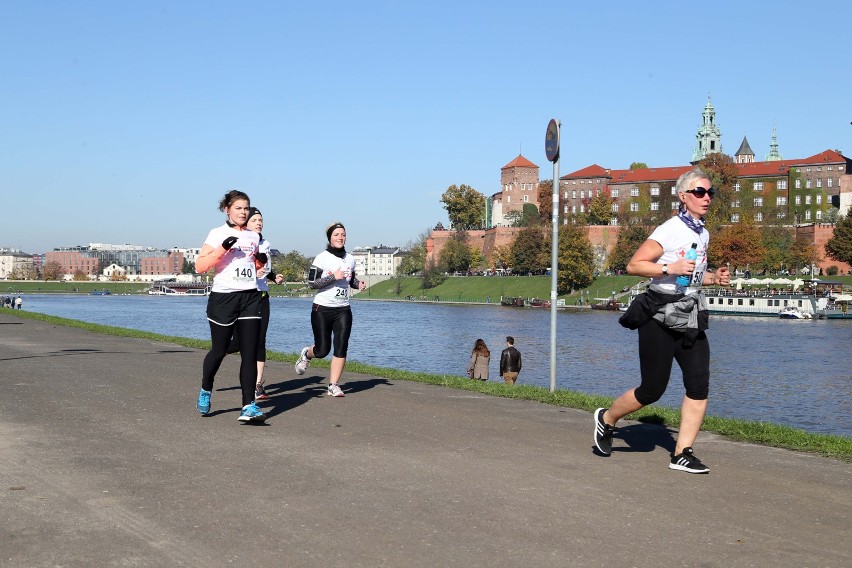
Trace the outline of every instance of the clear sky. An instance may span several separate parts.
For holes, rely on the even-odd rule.
[[[563,121],[560,175],[594,164],[623,169],[635,160],[662,167],[688,164],[708,92],[713,98],[725,153],[734,154],[745,134],[759,160],[768,152],[773,124],[784,158],[806,157],[830,148],[852,153],[852,87],[848,69],[851,4],[846,0],[807,5],[800,2],[610,2],[398,1],[324,2],[147,0],[143,2],[2,0],[0,6],[0,245],[34,253],[93,242],[171,247],[200,247],[209,229],[223,221],[216,204],[228,189],[241,188],[264,213],[267,237],[277,249],[313,255],[326,246],[324,228],[335,219],[347,224],[349,246],[404,245],[448,216],[438,200],[449,185],[466,183],[488,196],[500,189],[500,168],[521,153],[541,167],[541,179],[551,179],[553,170],[544,153],[544,135],[550,118]]]

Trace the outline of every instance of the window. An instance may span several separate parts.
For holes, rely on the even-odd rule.
[[[580,193],[580,198],[583,199],[585,198],[585,190],[581,190]]]
[[[806,182],[806,189],[810,189],[812,185],[812,181],[811,179],[807,179]]]
[[[734,208],[739,208],[740,206],[740,201],[739,199],[735,199],[731,204],[731,207]]]
[[[632,203],[631,202],[630,207],[631,212],[638,212],[639,210],[639,204],[637,203]]]
[[[569,208],[568,205],[565,205],[564,208],[563,213],[566,214],[569,212]]]
[[[795,198],[795,205],[801,205],[801,197],[800,195],[796,195]]]
[[[797,189],[801,189],[801,181],[800,179],[796,179],[795,182],[795,188]]]
[[[619,204],[617,203],[613,203],[611,206],[611,211],[615,213],[617,213],[619,210]]]
[[[734,189],[735,192],[737,192],[741,191],[741,184],[738,180],[735,184]]]
[[[820,210],[819,209],[816,213],[816,220],[821,220],[822,218],[822,211]]]
[[[782,179],[777,181],[777,189],[782,190],[786,190],[787,188],[787,181],[786,179]]]
[[[572,199],[576,199],[577,198],[577,194],[576,190],[572,190]]]
[[[817,188],[821,188],[822,186],[822,178],[817,178],[816,181],[816,186]]]
[[[611,197],[616,198],[618,198],[620,194],[619,191],[619,189],[612,189],[611,193]]]
[[[600,196],[601,194],[601,190],[599,187],[596,191],[596,196]]]
[[[650,189],[650,195],[653,196],[658,196],[659,194],[659,186],[652,186]]]
[[[828,167],[827,165],[827,171],[832,171],[833,167],[829,165]]]
[[[760,182],[755,182],[753,187],[754,191],[762,191],[763,189],[763,183],[762,181]]]
[[[585,208],[584,204],[581,203],[580,206],[580,213],[584,213],[585,212]]]
[[[822,204],[822,194],[817,194],[816,197],[816,204],[818,205]]]
[[[762,212],[757,212],[755,215],[755,221],[758,222],[762,222],[763,220],[763,216]]]
[[[787,198],[785,197],[780,196],[776,198],[776,205],[779,206],[786,206],[787,204]]]
[[[655,201],[650,204],[650,207],[651,211],[658,211],[659,209],[659,203]]]
[[[786,216],[786,212],[782,211],[778,211],[777,214],[777,218],[780,219],[784,219]]]
[[[829,177],[826,181],[827,187],[830,188],[833,186],[833,178]]]
[[[806,172],[811,172],[811,168],[809,166],[807,169],[806,167]]]
[[[525,202],[525,203],[529,201],[529,197],[528,195],[524,195],[523,198],[523,202]]]
[[[577,207],[576,205],[572,205],[571,210],[572,214],[576,214],[577,212]]]
[[[671,209],[674,210],[678,209],[679,205],[679,202],[677,201],[672,201],[671,204]]]
[[[816,167],[816,171],[818,172],[822,171],[821,167]]]
[[[805,211],[805,219],[808,221],[812,220],[811,219],[811,209],[810,211],[809,209]]]
[[[631,197],[638,197],[639,195],[639,189],[635,187],[633,187],[632,189],[631,187],[630,193]]]
[[[757,207],[762,207],[763,205],[763,198],[761,197],[758,197],[754,198],[754,206]]]
[[[740,215],[737,213],[731,215],[731,221],[732,223],[736,223],[740,221]]]
[[[615,226],[618,224],[617,219],[618,218],[611,218],[609,224],[613,226]]]
[[[810,205],[811,203],[811,195],[806,195],[805,198],[805,203],[806,205]]]
[[[673,186],[671,189],[671,195],[675,196],[677,192],[676,190],[676,186]]]
[[[509,194],[506,199],[508,204],[509,203],[511,202],[511,196]]]

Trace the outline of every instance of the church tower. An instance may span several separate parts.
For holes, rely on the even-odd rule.
[[[697,144],[690,162],[694,164],[703,159],[709,154],[722,152],[721,137],[721,133],[715,122],[715,110],[708,94],[708,100],[706,105],[702,114],[702,124],[698,129],[696,134]]]
[[[755,155],[753,151],[747,141],[747,138],[744,136],[743,142],[735,155],[735,162],[739,164],[744,163],[753,163],[755,159]]]
[[[767,155],[765,161],[777,161],[784,160],[778,149],[776,130],[775,126],[773,126],[772,142],[770,146],[770,151]]]

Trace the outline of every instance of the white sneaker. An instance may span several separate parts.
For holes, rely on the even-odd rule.
[[[300,356],[298,360],[295,365],[295,369],[298,375],[303,375],[308,367],[311,360],[307,357],[307,353],[310,347],[304,347],[301,351]]]
[[[328,396],[339,397],[343,397],[345,396],[343,392],[340,387],[336,384],[329,384],[327,392]]]

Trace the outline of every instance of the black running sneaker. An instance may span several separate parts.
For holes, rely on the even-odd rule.
[[[603,416],[607,409],[605,408],[598,408],[594,414],[595,428],[594,437],[595,445],[600,452],[605,455],[610,455],[612,447],[613,434],[616,428],[604,422]]]
[[[685,448],[681,454],[675,455],[671,458],[670,469],[684,471],[689,473],[698,474],[709,473],[709,468],[705,465],[695,456],[692,448],[690,447]]]

